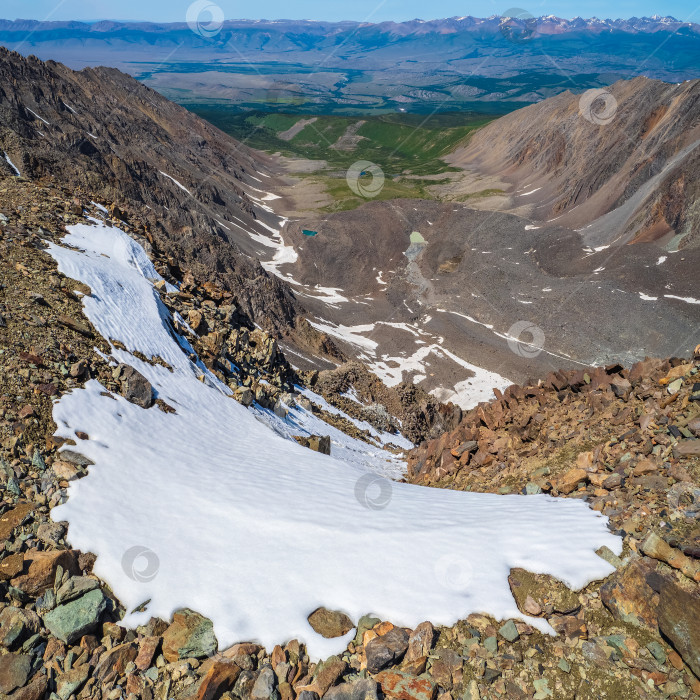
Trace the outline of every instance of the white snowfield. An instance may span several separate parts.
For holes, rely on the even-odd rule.
[[[452,624],[473,612],[525,619],[540,630],[552,632],[545,620],[521,616],[510,593],[507,577],[512,566],[556,576],[576,589],[611,573],[614,568],[594,553],[603,544],[621,554],[621,540],[609,532],[606,519],[578,499],[556,499],[546,496],[499,496],[426,488],[388,481],[355,465],[314,452],[278,435],[225,393],[223,385],[191,362],[181,348],[189,345],[171,329],[169,314],[153,288],[154,268],[143,263],[145,252],[116,227],[76,225],[63,240],[70,248],[52,245],[49,250],[63,273],[90,286],[92,294],[83,298],[85,313],[103,337],[121,341],[130,352],[112,348],[113,358],[133,365],[151,381],[160,397],[177,410],[176,414],[141,409],[119,396],[103,395],[104,389],[95,379],[61,398],[53,408],[59,436],[76,439],[79,451],[94,461],[87,477],[71,484],[67,503],[52,510],[53,519],[68,521],[71,546],[97,553],[95,572],[108,583],[129,612],[149,600],[144,613],[128,613],[122,624],[136,626],[154,615],[169,619],[174,610],[187,606],[212,619],[221,649],[239,641],[257,641],[268,647],[296,638],[307,644],[311,657],[320,658],[344,649],[350,636],[327,641],[311,630],[306,617],[319,606],[343,610],[355,620],[367,612],[411,628],[427,618],[436,624]],[[130,353],[136,351],[165,360],[173,369],[141,362]],[[146,554],[132,563],[133,547],[145,548]],[[78,440],[75,431],[85,431],[91,439]]]

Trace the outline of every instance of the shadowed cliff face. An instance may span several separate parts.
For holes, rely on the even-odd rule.
[[[580,229],[586,242],[595,247],[615,243],[656,241],[677,248],[700,247],[700,219],[695,203],[700,193],[700,184],[696,176],[700,162],[700,81],[688,81],[677,85],[639,78],[629,81],[620,81],[605,89],[580,95],[564,94],[505,116],[478,132],[468,145],[451,156],[451,163],[483,173],[498,174],[513,186],[509,205],[526,209],[532,219],[545,222],[556,218],[557,225]]]
[[[265,156],[251,151],[207,123],[117,70],[101,68],[75,72],[56,62],[45,63],[0,49],[0,147],[24,178],[54,180],[107,202],[116,203],[125,218],[137,219],[152,245],[170,258],[175,274],[190,272],[197,280],[216,282],[235,294],[236,302],[252,321],[278,336],[294,336],[302,308],[284,282],[265,271],[257,260],[249,232],[261,234],[280,227],[280,221],[261,200],[274,186],[274,177]],[[306,326],[297,335],[302,342],[320,343]],[[6,159],[0,153],[0,168],[5,176],[15,174]]]

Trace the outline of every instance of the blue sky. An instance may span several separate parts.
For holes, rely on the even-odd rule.
[[[293,0],[258,0],[254,3],[237,0],[211,0],[220,6],[227,19],[247,18],[339,20],[343,19],[377,21],[393,20],[398,21],[415,18],[429,19],[464,15],[483,16],[503,13],[512,7],[522,7],[536,16],[551,14],[569,18],[575,16],[609,18],[660,15],[672,15],[679,19],[700,22],[700,0],[618,0],[614,3],[604,0],[525,0],[519,4],[505,4],[500,0],[487,0],[477,3],[455,0],[359,0]],[[0,18],[51,19],[55,20],[108,18],[159,21],[184,21],[191,0],[82,0],[0,0]]]

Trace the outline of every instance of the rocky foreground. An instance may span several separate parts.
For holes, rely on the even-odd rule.
[[[129,632],[117,625],[124,611],[106,584],[93,574],[94,555],[71,549],[64,524],[52,522],[49,509],[65,500],[68,483],[84,476],[89,465],[78,448],[53,438],[52,400],[91,378],[151,410],[172,410],[155,401],[149,385],[129,367],[112,368],[93,348],[109,355],[109,348],[83,316],[80,298],[91,291],[59,274],[42,241],[60,239],[65,225],[81,221],[88,201],[53,185],[44,187],[14,179],[0,183],[0,476],[0,696],[23,700],[89,698],[288,700],[376,700],[474,700],[478,698],[692,698],[700,696],[700,460],[700,353],[693,359],[649,360],[627,370],[619,366],[553,374],[530,386],[512,388],[464,416],[417,404],[416,436],[433,437],[410,454],[408,480],[431,486],[489,492],[534,494],[542,492],[585,500],[607,517],[626,543],[622,557],[600,552],[618,570],[606,580],[575,593],[554,579],[514,568],[508,580],[520,610],[526,615],[546,618],[558,634],[547,637],[524,622],[473,615],[450,628],[435,628],[428,620],[411,631],[370,616],[351,621],[341,612],[320,609],[311,615],[308,623],[323,636],[337,637],[357,628],[344,654],[314,664],[296,640],[268,651],[251,642],[219,650],[211,622],[189,609]],[[339,394],[356,385],[360,396],[376,401],[382,394],[357,367],[330,374],[297,376],[270,336],[255,329],[228,293],[183,275],[180,293],[162,297],[199,336],[191,335],[194,348],[206,364],[237,391],[236,399],[280,410],[293,397],[295,381],[309,384],[351,409]],[[375,403],[370,411],[358,405],[357,412],[387,430],[395,406]],[[385,403],[398,402],[405,396],[384,394]],[[452,431],[433,438],[440,422]],[[172,273],[156,261],[166,278]]]

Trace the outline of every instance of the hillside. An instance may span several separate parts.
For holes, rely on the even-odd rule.
[[[479,131],[470,142],[447,159],[452,163],[483,174],[497,175],[511,186],[504,188],[511,208],[518,207],[535,221],[545,224],[556,220],[557,225],[580,230],[585,243],[594,248],[627,243],[657,242],[669,250],[696,248],[700,245],[700,222],[695,204],[698,194],[697,173],[700,155],[700,80],[687,81],[677,85],[639,78],[615,83],[611,88],[592,94],[590,104],[581,96],[568,93],[516,112]]]

